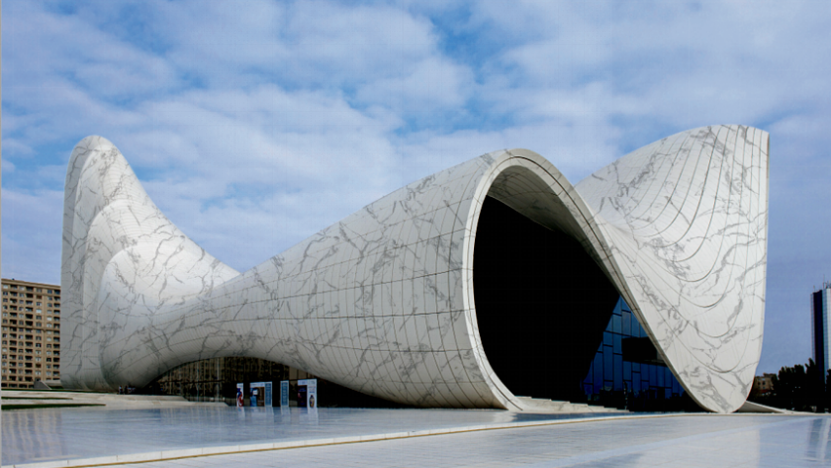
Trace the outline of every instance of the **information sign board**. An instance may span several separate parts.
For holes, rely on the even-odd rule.
[[[280,407],[289,407],[289,381],[280,381]]]
[[[317,392],[317,379],[302,379],[298,381],[298,395],[305,395],[305,405],[301,405],[310,409],[317,408],[318,404],[319,404]],[[297,402],[300,406],[300,401]]]
[[[244,383],[237,383],[237,387],[236,402],[237,407],[243,407],[244,405]]]

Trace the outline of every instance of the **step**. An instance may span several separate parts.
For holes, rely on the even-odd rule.
[[[577,403],[571,402],[529,397],[516,397],[519,401],[523,411],[534,412],[557,413],[619,413],[628,411],[615,408],[608,408],[600,406],[594,406],[583,403]]]

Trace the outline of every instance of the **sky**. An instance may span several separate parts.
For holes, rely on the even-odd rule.
[[[52,1],[6,0],[2,2],[2,277],[59,284],[64,177],[72,147],[87,135],[104,135],[121,150],[155,203],[179,227],[206,250],[239,271],[245,271],[405,184],[493,150],[522,147],[544,155],[574,183],[627,153],[671,134],[705,125],[742,123],[770,132],[770,198],[765,337],[758,374],[807,361],[811,354],[809,294],[831,275],[831,211],[823,207],[831,195],[831,159],[827,153],[831,136],[831,3],[825,1],[439,1],[361,2],[305,1]]]

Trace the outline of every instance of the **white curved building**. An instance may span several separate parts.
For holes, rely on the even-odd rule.
[[[496,407],[522,411],[532,404],[518,395],[557,399],[571,391],[571,381],[585,376],[584,353],[591,359],[619,293],[648,333],[662,359],[697,403],[714,412],[733,412],[746,400],[760,356],[763,326],[767,233],[768,133],[744,126],[714,126],[683,132],[639,149],[572,186],[552,164],[532,151],[519,149],[486,154],[403,187],[245,273],[239,273],[211,256],[182,233],[154,206],[121,153],[104,137],[87,137],[73,149],[66,180],[62,267],[63,317],[61,382],[66,388],[111,389],[128,382],[141,386],[177,365],[214,356],[250,356],[283,363],[364,393],[412,405],[451,407]]]

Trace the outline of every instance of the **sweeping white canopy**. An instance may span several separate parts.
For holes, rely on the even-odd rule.
[[[88,136],[73,149],[66,180],[62,262],[63,322],[61,331],[62,383],[66,388],[109,389],[125,384],[143,385],[177,365],[211,357],[248,356],[280,362],[365,393],[408,404],[424,406],[528,408],[528,403],[512,394],[490,367],[479,336],[473,290],[473,250],[483,200],[489,195],[541,225],[566,232],[580,242],[624,298],[683,387],[703,408],[718,412],[734,412],[747,398],[761,351],[765,294],[768,188],[768,133],[745,126],[713,126],[682,132],[635,151],[572,186],[552,164],[532,151],[519,149],[489,153],[405,186],[241,275],[200,248],[166,218],[151,201],[117,147],[102,137]]]

